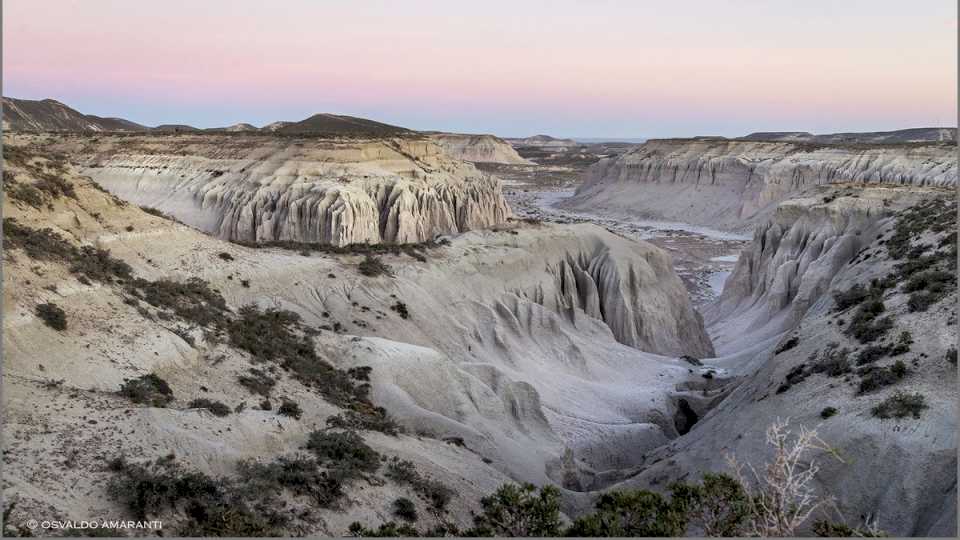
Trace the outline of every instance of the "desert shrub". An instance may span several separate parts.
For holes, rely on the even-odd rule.
[[[380,407],[373,407],[372,409],[362,411],[348,410],[343,413],[329,417],[326,422],[328,427],[350,430],[360,430],[377,431],[388,435],[395,436],[399,434],[402,430],[400,426],[393,420],[384,408]]]
[[[240,480],[248,489],[259,492],[264,491],[281,492],[286,489],[296,495],[309,497],[318,507],[328,508],[344,496],[343,483],[340,478],[328,471],[321,470],[319,462],[308,457],[298,455],[292,457],[282,456],[269,463],[261,463],[249,460],[240,462],[238,466]]]
[[[392,506],[394,515],[404,520],[412,522],[417,521],[418,515],[415,504],[412,500],[404,497],[401,497],[394,500]]]
[[[232,261],[235,259],[234,258],[230,253],[226,252],[220,252],[218,255],[219,258],[225,261]]]
[[[750,510],[747,495],[743,487],[736,479],[724,474],[706,473],[701,484],[674,483],[670,486],[671,496],[671,505],[675,510],[669,513],[668,518],[677,519],[673,514],[679,514],[685,517],[688,524],[698,528],[705,536],[742,536],[742,528]]]
[[[372,256],[368,254],[365,256],[364,260],[359,263],[358,270],[363,276],[374,277],[383,275],[392,276],[392,271],[388,265],[384,263],[378,256]]]
[[[897,341],[890,350],[890,356],[897,356],[909,352],[910,346],[913,342],[912,336],[909,331],[902,331]]]
[[[221,325],[226,317],[229,311],[223,298],[218,291],[212,289],[206,281],[197,278],[193,278],[180,282],[164,279],[156,281],[149,281],[138,278],[130,286],[131,293],[151,305],[159,309],[169,310],[179,317],[204,327]]]
[[[830,418],[838,413],[837,409],[833,407],[825,407],[820,413],[821,418],[826,419]]]
[[[370,373],[372,372],[372,368],[369,366],[359,366],[357,367],[349,368],[347,371],[348,376],[355,380],[359,381],[363,381],[370,382]]]
[[[846,327],[845,332],[855,338],[862,343],[871,343],[884,336],[893,326],[893,321],[891,317],[877,318],[880,313],[884,312],[885,308],[883,301],[878,299],[874,299],[861,304],[852,319],[850,324]]]
[[[883,419],[908,417],[919,418],[923,410],[929,408],[925,401],[925,397],[920,393],[908,394],[901,392],[897,392],[870,410],[873,416]]]
[[[395,304],[390,307],[391,310],[395,312],[403,319],[409,319],[410,315],[406,304],[398,300]]]
[[[223,403],[205,398],[198,398],[193,400],[188,404],[188,408],[206,409],[216,416],[221,417],[228,416],[231,412],[231,408]]]
[[[200,472],[188,470],[176,463],[172,455],[142,464],[129,463],[122,457],[110,461],[108,468],[113,474],[107,485],[108,495],[131,511],[137,520],[146,520],[150,516],[170,516],[181,522],[176,531],[176,536],[281,536],[290,518],[276,510],[269,502],[256,498],[260,492],[243,488],[228,480],[214,478]],[[174,520],[164,518],[165,524]]]
[[[495,493],[481,499],[481,513],[474,516],[475,528],[466,532],[466,536],[549,537],[561,536],[561,523],[559,514],[560,504],[560,492],[555,486],[544,486],[538,490],[533,484],[518,485],[510,483],[502,485]]]
[[[858,393],[862,394],[871,392],[896,383],[906,375],[907,371],[906,365],[901,361],[899,361],[892,366],[885,368],[875,368],[867,370],[859,384]]]
[[[301,408],[298,403],[292,400],[284,398],[278,410],[278,414],[296,419],[300,419],[303,413]]]
[[[938,301],[942,298],[940,296],[932,293],[924,292],[910,294],[907,304],[910,312],[922,312],[927,310]]]
[[[819,537],[830,537],[834,538],[843,537],[883,537],[887,535],[874,527],[851,527],[842,523],[833,522],[826,520],[818,520],[813,525],[812,529],[815,535]]]
[[[34,184],[37,189],[45,193],[54,199],[58,199],[62,197],[67,197],[76,199],[76,193],[73,184],[59,176],[51,175],[46,175]]]
[[[353,522],[349,527],[349,531],[352,536],[359,537],[383,537],[387,538],[416,537],[420,536],[419,531],[410,525],[406,524],[398,524],[391,521],[380,525],[377,529],[366,528],[360,522]]]
[[[164,407],[174,400],[173,391],[168,384],[156,374],[151,373],[132,379],[125,379],[119,391],[120,395],[126,397],[135,403],[156,407]]]
[[[681,506],[672,504],[657,493],[643,490],[635,491],[616,491],[603,494],[597,502],[594,513],[576,519],[567,532],[568,536],[593,537],[618,537],[641,536],[645,537],[680,536],[687,527],[687,519]]]
[[[848,359],[850,352],[847,348],[838,349],[834,347],[828,347],[821,355],[821,360],[810,368],[812,373],[823,373],[831,377],[839,377],[851,371],[850,364]]]
[[[393,457],[387,466],[386,476],[399,484],[410,486],[418,494],[430,502],[432,508],[439,510],[444,510],[454,495],[453,490],[444,484],[421,474],[412,462]]]
[[[113,258],[109,252],[89,246],[77,247],[49,228],[37,229],[21,225],[13,218],[5,218],[3,222],[4,245],[6,249],[22,249],[30,259],[62,262],[69,265],[71,272],[93,280],[109,283],[115,279],[128,279],[132,273],[132,268],[123,261]]]
[[[946,360],[953,365],[957,365],[958,355],[958,350],[955,348],[950,348],[945,354]]]
[[[276,380],[266,372],[255,368],[251,368],[248,375],[242,375],[238,376],[238,382],[252,393],[260,395],[264,397],[269,397],[276,384]]]
[[[939,270],[932,270],[913,275],[904,285],[904,292],[912,292],[926,290],[933,292],[938,292],[943,290],[946,284],[954,282],[957,279],[955,275],[945,271]]]
[[[43,321],[46,326],[58,331],[63,331],[67,329],[67,323],[66,314],[63,309],[53,303],[44,303],[36,306],[35,310],[35,314]]]
[[[869,296],[869,292],[867,288],[860,284],[855,284],[849,289],[834,293],[834,299],[837,311],[843,311],[859,304]]]
[[[803,381],[809,376],[810,372],[807,368],[806,364],[803,363],[796,366],[789,371],[785,377],[784,382],[780,385],[776,391],[777,394],[784,393],[793,385]]]
[[[795,336],[782,343],[778,346],[774,352],[776,354],[780,354],[796,347],[799,343],[799,338]]]
[[[856,365],[864,365],[875,362],[891,353],[891,345],[885,344],[883,345],[871,345],[866,347],[860,351],[857,357]]]
[[[30,183],[23,183],[8,179],[4,177],[4,192],[10,199],[22,202],[34,208],[41,208],[46,202],[43,192]]]
[[[350,431],[337,432],[325,431],[314,431],[309,436],[305,448],[313,453],[323,465],[339,470],[347,477],[352,477],[375,472],[380,466],[381,456],[366,444],[362,438],[356,432]]]

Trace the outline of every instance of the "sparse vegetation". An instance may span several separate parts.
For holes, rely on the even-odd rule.
[[[238,382],[252,393],[260,395],[264,397],[269,397],[276,384],[276,380],[262,369],[251,368],[248,375],[239,375]]]
[[[374,472],[380,467],[381,456],[366,444],[362,438],[356,432],[350,431],[335,432],[331,431],[315,431],[310,434],[305,448],[314,454],[321,463],[337,471],[345,478],[351,478]]]
[[[908,394],[901,392],[896,392],[894,395],[886,399],[878,405],[871,409],[873,416],[883,419],[895,418],[899,419],[911,416],[916,419],[920,418],[922,411],[929,408],[923,395],[919,393]]]
[[[169,385],[165,381],[155,374],[151,373],[132,379],[126,379],[121,386],[119,394],[138,404],[142,404],[154,407],[164,407],[174,400],[173,392]]]
[[[416,492],[430,503],[432,508],[439,510],[444,510],[454,494],[453,490],[444,484],[421,474],[412,462],[393,457],[387,466],[386,476],[399,484],[408,485]]]
[[[410,315],[406,304],[398,300],[395,304],[390,307],[391,310],[395,312],[403,319],[409,319]]]
[[[221,402],[212,400],[205,398],[198,398],[193,400],[188,404],[188,408],[205,409],[209,411],[216,416],[221,417],[228,416],[232,411],[230,407]]]
[[[905,377],[908,371],[905,364],[901,361],[897,361],[895,364],[889,367],[871,367],[866,369],[860,382],[858,389],[858,394],[864,394],[895,384]]]
[[[370,277],[375,277],[383,275],[392,276],[392,271],[390,267],[382,261],[380,257],[376,256],[367,255],[358,265],[358,270],[362,275]]]
[[[838,410],[834,407],[828,407],[823,408],[820,414],[821,418],[827,419],[837,414]]]
[[[799,338],[795,336],[783,342],[778,346],[774,352],[774,354],[780,354],[796,347],[799,343]]]
[[[47,303],[36,305],[35,314],[43,321],[46,326],[58,331],[63,331],[67,329],[67,320],[65,311],[54,303]]]
[[[405,497],[401,497],[396,499],[395,499],[392,505],[393,515],[410,522],[414,522],[418,520],[418,515],[415,504],[413,501]]]
[[[482,513],[474,517],[475,524],[474,529],[466,532],[466,536],[549,537],[560,536],[562,523],[559,516],[560,492],[555,486],[545,486],[538,491],[533,484],[504,484],[493,494],[481,499]]]
[[[228,261],[232,261],[235,259],[234,258],[230,253],[226,252],[221,252],[217,255],[221,260]]]
[[[292,400],[284,398],[281,403],[280,407],[278,409],[278,414],[300,420],[303,412],[298,403]]]

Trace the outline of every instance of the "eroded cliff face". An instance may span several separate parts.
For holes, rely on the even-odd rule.
[[[813,185],[837,182],[923,186],[951,186],[956,184],[957,170],[955,146],[947,144],[861,145],[832,145],[805,143],[742,141],[715,139],[679,139],[675,140],[652,140],[618,157],[601,160],[587,171],[583,183],[567,205],[575,209],[685,222],[731,230],[744,230],[768,217],[779,202]]]
[[[448,153],[454,157],[465,161],[476,162],[510,164],[530,164],[530,162],[521,157],[511,145],[504,140],[492,135],[480,135],[445,133],[430,134],[430,139],[438,143]]]
[[[709,330],[720,355],[709,363],[728,370],[737,385],[684,436],[648,454],[639,474],[617,487],[655,487],[706,470],[729,472],[728,454],[757,468],[774,457],[761,432],[776,421],[787,420],[790,430],[815,429],[841,459],[824,452],[809,452],[805,459],[814,460],[821,469],[814,482],[818,495],[835,497],[839,514],[830,510],[813,519],[845,520],[854,525],[871,518],[890,535],[952,536],[956,534],[957,399],[956,342],[956,204],[953,190],[902,186],[833,185],[816,187],[779,205],[769,221],[758,228],[750,247],[743,252],[718,301],[704,311]],[[879,413],[902,396],[912,396],[923,404],[915,412]],[[868,302],[876,320],[888,319],[889,326],[878,324],[869,332],[854,330],[866,324],[858,310]],[[836,298],[850,298],[853,287],[863,287],[865,297],[841,307]]]
[[[355,243],[412,243],[430,240],[439,235],[486,227],[505,221],[510,212],[497,180],[446,154],[437,144],[422,138],[341,139],[295,138],[248,135],[182,135],[174,136],[105,137],[94,142],[65,142],[62,147],[80,160],[82,172],[122,199],[166,212],[180,220],[223,239],[248,242],[290,241],[339,245]]]

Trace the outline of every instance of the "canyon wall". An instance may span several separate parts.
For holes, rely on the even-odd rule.
[[[745,230],[769,217],[777,203],[812,185],[837,182],[926,186],[956,186],[957,166],[955,145],[937,143],[890,145],[830,145],[813,143],[744,141],[702,138],[696,139],[652,140],[618,157],[601,160],[586,172],[583,183],[565,206],[578,210],[690,223],[731,230]]]
[[[446,154],[439,145],[419,137],[334,139],[231,135],[181,135],[176,137],[152,136],[104,137],[95,141],[66,141],[63,148],[81,161],[82,172],[113,193],[135,204],[155,208],[222,239],[249,242],[295,241],[342,245],[354,243],[414,243],[430,240],[439,235],[492,226],[506,220],[510,213],[498,180]]]

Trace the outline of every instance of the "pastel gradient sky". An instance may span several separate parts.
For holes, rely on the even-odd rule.
[[[471,2],[431,0],[379,1],[251,0],[3,0],[3,95],[31,99],[53,97],[89,114],[124,117],[144,124],[187,123],[200,127],[301,119],[318,111],[351,114],[414,128],[519,136],[547,133],[559,136],[612,137],[739,135],[759,130],[856,131],[957,124],[957,13],[955,0],[706,0],[658,1],[488,0]]]

